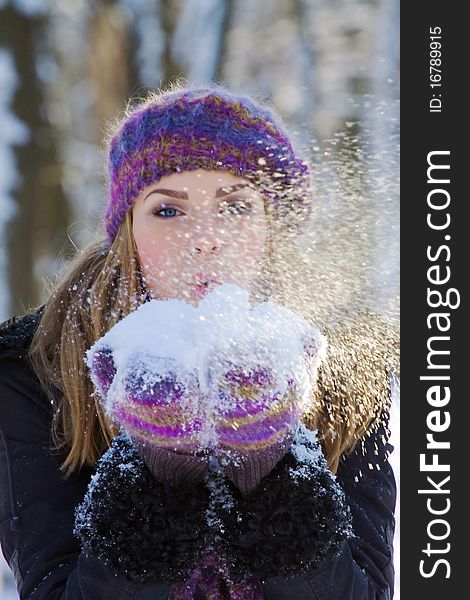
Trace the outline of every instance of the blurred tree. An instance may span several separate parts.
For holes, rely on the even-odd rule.
[[[166,76],[169,82],[174,76],[174,67],[178,68],[177,75],[183,75],[193,82],[205,84],[205,82],[224,79],[224,67],[226,55],[226,45],[227,33],[233,25],[233,18],[234,0],[185,0],[177,19],[171,30],[167,28],[167,38],[171,48],[170,55],[170,62],[166,65],[167,69]]]
[[[161,84],[164,88],[172,81],[178,77],[185,76],[185,72],[178,60],[173,56],[172,49],[172,44],[173,36],[177,23],[181,2],[174,2],[174,0],[160,0],[161,12],[161,19],[164,37],[164,46],[162,66],[163,72],[163,76],[161,80]],[[179,6],[175,10],[175,5]]]
[[[95,143],[101,144],[101,132],[103,124],[112,118],[132,92],[137,78],[137,68],[135,62],[135,36],[130,25],[130,19],[126,19],[116,0],[102,0],[95,3],[88,24],[88,43],[86,54],[88,69],[87,75],[93,91],[92,117],[98,127],[94,129],[97,133]]]
[[[56,141],[48,121],[41,82],[38,77],[36,60],[38,43],[45,34],[46,16],[39,14],[25,14],[13,3],[9,3],[0,10],[1,34],[1,45],[9,50],[19,77],[19,83],[12,101],[12,111],[26,126],[29,132],[28,140],[24,143],[14,147],[17,168],[20,176],[18,184],[12,192],[17,209],[7,228],[7,242],[8,286],[10,290],[10,301],[9,314],[24,312],[29,306],[37,304],[39,296],[39,287],[35,275],[38,264],[49,256],[55,256],[64,244],[68,213],[61,186],[61,166],[57,158]]]
[[[384,258],[393,262],[392,246],[383,234],[390,212],[381,216],[382,229],[372,236],[386,194],[390,205],[397,206],[394,186],[384,181],[384,171],[373,170],[372,154],[380,154],[382,166],[387,163],[388,173],[396,171],[395,150],[388,147],[389,136],[369,94],[385,95],[388,103],[397,101],[398,88],[383,83],[398,63],[392,47],[398,31],[397,0],[266,0],[262,4],[257,0],[100,0],[53,3],[0,0],[4,46],[11,52],[20,82],[8,109],[26,125],[31,135],[28,142],[14,148],[22,183],[15,188],[13,196],[19,210],[9,226],[8,283],[12,298],[10,313],[37,303],[42,277],[53,276],[60,266],[60,248],[70,238],[65,255],[74,243],[80,248],[94,237],[106,195],[103,180],[104,163],[100,150],[105,124],[123,108],[129,97],[142,95],[146,89],[165,87],[178,76],[200,83],[215,80],[273,102],[314,164],[317,187],[317,222],[325,221],[322,239],[307,237],[306,243],[316,247],[317,262],[331,260],[331,281],[351,281],[350,290],[361,286],[362,277],[370,277],[370,256],[381,243]],[[52,55],[54,76],[45,81],[37,72],[45,69],[40,52]],[[333,248],[333,235],[337,251],[328,259],[318,248]],[[383,279],[381,265],[371,277],[376,283]],[[347,258],[363,268],[361,276],[349,266]],[[354,254],[345,242],[355,239]]]

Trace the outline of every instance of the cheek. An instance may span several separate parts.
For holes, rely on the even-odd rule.
[[[246,228],[231,245],[231,256],[236,264],[243,265],[243,269],[248,277],[252,277],[254,273],[258,271],[258,267],[266,251],[267,243],[267,237],[265,228],[260,227],[254,228]]]
[[[137,247],[141,261],[144,267],[148,265],[151,266],[157,266],[164,260],[164,256],[162,255],[161,250],[158,243],[153,243],[147,240],[139,242],[138,244],[136,240]]]
[[[248,248],[247,252],[253,263],[254,264],[258,265],[261,260],[262,260],[266,247],[263,240],[260,240],[259,238],[254,241],[252,246]]]
[[[161,236],[157,236],[140,222],[135,222],[134,224],[133,231],[134,237],[140,260],[143,268],[157,266],[165,260],[164,249],[165,245],[162,241]]]
[[[250,227],[247,228],[246,235],[243,240],[243,247],[245,256],[250,256],[255,260],[260,260],[266,248],[267,240],[267,228],[266,223],[263,219],[259,219]]]

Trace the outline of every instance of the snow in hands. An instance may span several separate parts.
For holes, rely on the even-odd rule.
[[[144,430],[148,440],[166,447],[190,452],[212,447],[222,440],[228,445],[256,436],[258,444],[268,443],[268,437],[291,431],[310,404],[318,367],[327,350],[325,338],[316,327],[290,310],[271,300],[251,306],[248,291],[236,285],[225,283],[208,293],[196,307],[181,300],[152,300],[142,305],[119,322],[88,350],[86,358],[92,380],[102,399],[106,414],[121,424],[126,431]],[[263,419],[264,432],[250,430],[261,413],[270,417]]]

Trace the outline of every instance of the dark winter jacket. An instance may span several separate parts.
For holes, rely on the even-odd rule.
[[[0,543],[5,557],[13,572],[20,598],[31,599],[98,600],[103,599],[122,600],[169,599],[170,585],[132,580],[95,555],[81,551],[80,542],[74,535],[75,509],[82,503],[95,470],[84,468],[65,481],[61,476],[59,468],[65,457],[53,449],[50,439],[52,409],[26,359],[26,352],[40,316],[40,310],[26,316],[12,318],[0,327]],[[387,441],[389,432],[385,424],[356,447],[354,452],[341,460],[336,479],[342,489],[351,514],[353,535],[344,539],[335,555],[299,576],[268,578],[263,585],[264,597],[269,600],[390,600],[393,596],[394,569],[392,544],[395,524],[394,516],[396,488],[393,472],[387,459],[393,448]]]

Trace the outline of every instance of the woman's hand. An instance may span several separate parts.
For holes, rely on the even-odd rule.
[[[251,493],[263,478],[269,473],[288,450],[301,415],[301,410],[293,381],[286,381],[284,387],[280,385],[272,366],[263,363],[244,365],[226,362],[224,367],[217,369],[218,375],[212,375],[210,384],[217,397],[214,421],[217,444],[214,450],[219,465],[224,474],[234,483],[245,496]]]
[[[94,353],[91,363],[91,375],[97,389],[104,400],[107,414],[129,434],[154,477],[170,481],[174,487],[195,483],[201,479],[208,468],[209,456],[199,445],[198,436],[202,426],[199,408],[199,385],[196,373],[186,369],[174,359],[156,357],[145,353],[132,354],[124,365],[117,369],[110,349],[104,346]]]
[[[217,442],[215,452],[222,471],[240,490],[244,496],[249,495],[287,452],[302,416],[311,405],[318,368],[325,350],[325,339],[316,328],[306,328],[293,342],[297,324],[293,319],[290,331],[286,320],[285,326],[278,331],[274,328],[263,338],[248,331],[248,335],[232,339],[230,344],[222,344],[209,363],[209,385],[215,398],[214,402],[215,435]],[[258,321],[260,328],[266,323],[266,319]],[[289,340],[288,331],[292,334]]]
[[[134,441],[152,472],[176,484],[201,478],[209,464],[210,454],[215,454],[220,466],[244,494],[249,494],[287,451],[295,428],[312,397],[312,387],[322,344],[321,336],[315,327],[280,305],[270,302],[250,307],[246,291],[229,284],[228,289],[215,291],[196,309],[180,301],[165,302],[153,301],[146,303],[120,321],[87,351],[87,363],[107,416],[120,425]]]

